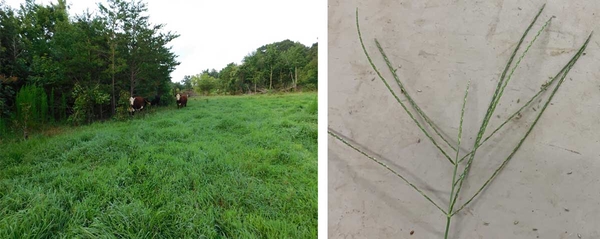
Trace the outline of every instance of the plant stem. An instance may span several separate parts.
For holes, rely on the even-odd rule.
[[[402,102],[396,94],[391,88],[385,79],[381,74],[372,61],[364,45],[362,37],[360,30],[358,18],[358,7],[356,10],[356,23],[360,42],[364,52],[369,62],[374,70],[390,92],[396,100],[402,107],[406,111],[409,116],[417,125],[421,130],[432,142],[453,165],[456,164],[441,148],[437,143],[429,134],[423,127],[415,118],[413,115]]]
[[[449,229],[451,222],[451,220],[452,216],[450,215],[445,215],[447,216],[447,220],[445,230],[444,239],[447,239],[449,234]]]
[[[457,145],[457,149],[455,158],[455,162],[457,162],[459,154],[461,141],[462,137],[463,122],[466,103],[466,102],[468,95],[470,85],[470,81],[469,81],[466,88],[462,106],[461,111],[460,119],[458,136]],[[457,163],[454,166],[453,176],[451,186],[451,190],[449,202],[449,207],[448,212],[451,213],[453,209],[454,205],[453,197],[456,183],[455,185],[454,181],[456,180],[456,175],[459,163]],[[451,221],[452,215],[448,214],[447,215],[447,222],[445,232],[445,237],[443,238],[447,239],[448,237],[449,229]]]

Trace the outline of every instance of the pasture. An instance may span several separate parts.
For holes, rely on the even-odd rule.
[[[190,99],[186,108],[178,109],[174,106],[140,113],[125,121],[111,121],[63,130],[51,136],[42,134],[32,135],[29,140],[5,142],[0,147],[0,238],[232,238],[317,238],[317,113],[316,92],[278,95],[195,97]]]

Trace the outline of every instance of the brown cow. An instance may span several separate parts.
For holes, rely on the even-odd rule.
[[[177,105],[178,109],[182,107],[187,107],[187,100],[188,96],[186,95],[182,95],[178,93],[176,96]]]
[[[150,102],[149,102],[145,99],[142,97],[130,97],[129,102],[130,100],[130,106],[131,106],[129,110],[133,116],[134,112],[135,114],[135,111],[140,111],[146,106],[150,105]]]

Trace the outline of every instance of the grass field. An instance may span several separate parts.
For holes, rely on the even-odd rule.
[[[204,97],[192,98],[186,108],[178,110],[173,106],[142,114],[136,114],[133,119],[122,122],[104,122],[67,130],[50,136],[42,134],[34,135],[27,141],[3,143],[0,147],[0,238],[279,238],[317,238],[317,113],[316,92],[280,95]]]

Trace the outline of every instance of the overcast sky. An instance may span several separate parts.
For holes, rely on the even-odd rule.
[[[152,24],[166,24],[164,30],[178,33],[180,37],[171,42],[172,50],[178,56],[177,60],[181,63],[171,75],[174,82],[182,80],[185,75],[194,75],[205,69],[214,69],[218,71],[231,62],[240,63],[244,56],[263,45],[287,39],[309,46],[318,41],[321,24],[326,24],[326,20],[319,17],[319,8],[325,5],[316,0],[178,0],[144,0],[148,7],[148,13]],[[86,8],[93,12],[98,12],[96,3],[106,1],[102,0],[67,0],[70,15],[81,14]],[[25,0],[5,0],[8,5],[17,8]],[[36,0],[37,3],[48,4],[57,0]]]

